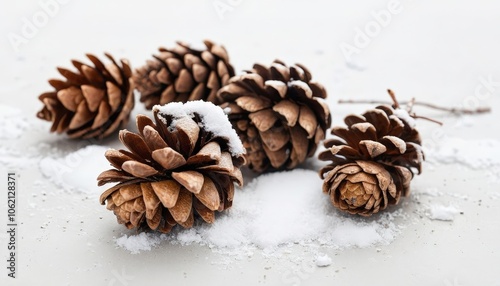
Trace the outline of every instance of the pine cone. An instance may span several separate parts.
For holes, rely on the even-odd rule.
[[[136,87],[141,94],[140,101],[145,103],[146,108],[150,109],[156,104],[166,104],[172,102],[184,102],[198,100],[203,100],[212,102],[218,105],[216,94],[219,89],[227,83],[230,77],[234,76],[234,70],[232,66],[229,62],[229,58],[226,50],[223,46],[215,44],[208,40],[204,42],[207,50],[197,50],[184,43],[178,42],[174,49],[159,48],[159,55],[154,56],[154,60],[148,60],[146,65],[136,70],[133,76]]]
[[[185,103],[172,103],[162,107],[158,106],[153,107],[155,122],[143,115],[136,116],[139,135],[122,129],[119,138],[130,151],[122,150],[110,150],[104,155],[115,169],[105,171],[98,176],[98,185],[114,182],[119,183],[104,192],[100,198],[101,205],[107,201],[107,208],[115,213],[119,223],[125,224],[127,228],[143,228],[168,232],[177,224],[187,228],[193,226],[195,215],[199,215],[205,222],[212,223],[215,218],[214,211],[224,211],[232,205],[234,190],[234,182],[243,185],[242,175],[239,168],[244,162],[244,148],[224,113],[219,107],[207,102],[196,101]]]
[[[221,106],[229,111],[229,118],[241,139],[247,151],[246,157],[250,168],[257,172],[262,172],[270,170],[293,169],[307,158],[313,156],[319,142],[324,139],[326,130],[332,124],[329,109],[323,100],[326,96],[326,92],[321,84],[311,81],[311,74],[303,65],[286,66],[282,61],[275,61],[269,68],[255,63],[252,70],[243,75],[231,78],[228,84],[219,91]]]
[[[332,204],[340,210],[353,214],[358,214],[364,216],[369,216],[384,209],[389,205],[397,204],[402,194],[406,195],[409,190],[409,185],[412,178],[411,172],[406,168],[398,166],[393,167],[387,166],[371,161],[361,161],[338,165],[326,175],[323,187],[323,192],[329,194]]]
[[[132,71],[127,60],[121,59],[121,67],[110,54],[104,54],[112,62],[106,65],[94,56],[88,53],[87,56],[94,65],[94,68],[75,60],[71,61],[77,69],[77,73],[59,67],[58,71],[64,76],[65,80],[52,79],[48,81],[55,91],[43,93],[38,97],[45,105],[42,110],[38,112],[37,117],[52,122],[51,132],[61,133],[66,132],[70,138],[104,138],[122,126],[128,123],[130,113],[134,106],[133,84],[131,80]]]
[[[324,180],[323,191],[329,194],[333,205],[350,213],[368,216],[384,209],[389,205],[396,205],[402,196],[408,196],[410,182],[415,172],[421,173],[423,157],[420,136],[414,125],[414,121],[407,112],[399,108],[395,109],[390,106],[384,105],[368,111],[361,116],[357,115],[349,115],[344,120],[348,127],[334,127],[330,132],[339,138],[325,140],[324,144],[327,149],[319,154],[319,160],[333,161],[321,169],[320,174]]]

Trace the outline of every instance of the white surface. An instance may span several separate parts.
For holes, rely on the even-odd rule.
[[[198,285],[229,285],[235,281],[249,285],[479,285],[500,285],[496,274],[500,259],[499,189],[500,173],[498,122],[500,118],[500,29],[499,6],[496,1],[401,1],[398,7],[394,1],[361,1],[330,3],[319,1],[229,1],[223,0],[191,1],[72,1],[52,7],[46,22],[29,30],[25,21],[43,21],[43,8],[38,1],[4,2],[0,5],[0,63],[0,100],[1,124],[0,159],[1,185],[6,187],[5,174],[14,169],[19,175],[19,279],[7,279],[4,266],[0,281],[0,285],[141,285],[146,283]],[[80,154],[85,146],[97,144],[105,147],[122,148],[116,137],[99,142],[77,141],[48,133],[49,124],[36,119],[35,114],[42,107],[36,96],[50,88],[46,80],[58,76],[55,66],[70,67],[70,58],[85,60],[84,53],[90,52],[100,56],[107,50],[117,58],[127,57],[135,68],[142,65],[159,46],[172,46],[175,40],[197,43],[205,37],[224,44],[237,71],[250,68],[254,62],[268,64],[276,57],[288,63],[300,62],[310,69],[314,78],[327,88],[334,124],[340,124],[346,113],[362,113],[369,105],[336,105],[337,99],[388,99],[385,89],[392,88],[400,100],[412,98],[447,106],[492,106],[493,113],[471,117],[456,117],[418,107],[416,113],[444,121],[443,128],[421,120],[417,122],[422,134],[427,158],[423,173],[412,181],[412,194],[399,206],[389,210],[391,214],[402,214],[393,220],[402,230],[389,244],[368,245],[364,248],[292,245],[277,257],[257,248],[236,259],[224,251],[197,244],[183,245],[166,240],[160,242],[135,254],[118,246],[120,238],[134,234],[117,224],[114,216],[96,201],[101,190],[83,181],[88,174],[67,179],[67,184],[78,185],[79,191],[64,191],[40,172],[41,161],[50,159],[62,162],[76,174],[92,156],[67,159],[67,155]],[[6,258],[6,195],[0,198],[1,230],[0,254]],[[459,210],[450,221],[432,220],[432,207],[445,212],[449,205]],[[10,33],[22,34],[23,28],[26,36],[17,53],[9,42]],[[333,260],[328,267],[318,267],[318,256],[325,254]],[[358,52],[347,60],[341,50],[350,44]],[[378,17],[380,30],[372,30],[372,36],[361,37],[359,30],[376,29]],[[310,159],[305,167],[316,171],[322,163]],[[382,222],[379,215],[364,222],[376,224]],[[146,112],[139,102],[133,114]],[[359,224],[360,219],[343,218]],[[315,194],[326,199],[318,188]],[[135,130],[132,119],[129,129]]]

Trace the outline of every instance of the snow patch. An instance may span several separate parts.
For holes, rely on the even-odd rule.
[[[386,245],[393,241],[400,232],[401,227],[395,224],[394,220],[402,215],[401,210],[380,214],[373,218],[367,219],[346,215],[333,208],[328,197],[321,192],[322,182],[315,171],[296,169],[296,170],[263,175],[256,178],[242,190],[236,191],[233,207],[223,214],[219,214],[212,225],[200,223],[189,229],[176,228],[173,232],[167,235],[155,234],[151,236],[141,236],[146,244],[150,243],[150,249],[158,244],[157,240],[168,240],[171,244],[190,245],[207,245],[215,252],[225,254],[222,256],[237,258],[252,255],[254,249],[260,249],[265,256],[279,256],[292,246],[297,245],[309,247],[313,250],[320,246],[329,248],[340,249],[359,247],[370,247],[374,245]],[[130,248],[124,244],[118,245],[132,251],[136,251],[134,247]],[[320,258],[320,264],[327,264],[328,260]]]
[[[72,152],[63,157],[44,157],[39,163],[39,168],[42,174],[50,181],[65,191],[78,191],[91,196],[98,196],[106,187],[97,187],[97,177],[101,172],[111,168],[109,163],[106,159],[104,155],[109,148],[96,145],[90,145],[73,152]]]
[[[453,206],[436,205],[432,205],[429,209],[428,217],[432,220],[453,221],[456,214],[460,212],[458,209]]]
[[[118,246],[126,249],[132,253],[130,254],[138,254],[142,251],[150,251],[152,247],[157,246],[161,242],[165,235],[157,235],[150,233],[146,233],[145,232],[135,235],[129,235],[131,236],[124,235],[120,237],[115,240]]]
[[[28,123],[26,119],[22,114],[21,110],[7,105],[0,104],[0,120],[3,124],[0,124],[0,139],[15,139],[20,137],[24,133],[28,126]]]
[[[497,151],[500,149],[500,141],[492,139],[466,139],[450,137],[446,137],[434,148],[426,148],[424,141],[424,150],[427,160],[434,163],[451,164],[456,163],[464,165],[474,169],[486,169],[497,166],[500,166],[500,152]]]
[[[399,118],[407,123],[410,127],[415,128],[416,124],[416,122],[414,118],[410,116],[408,112],[405,110],[400,108],[396,108],[395,110],[394,108],[393,114],[397,116]]]

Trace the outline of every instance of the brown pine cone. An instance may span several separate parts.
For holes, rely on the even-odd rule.
[[[87,54],[94,67],[87,65],[75,60],[71,61],[77,69],[77,73],[60,67],[57,70],[66,78],[62,80],[54,79],[48,81],[55,91],[43,93],[38,97],[45,105],[42,110],[38,112],[37,117],[52,122],[51,132],[61,133],[66,132],[70,138],[104,138],[128,123],[130,113],[134,106],[133,84],[131,80],[132,71],[127,60],[121,59],[121,66],[108,54],[104,54],[112,62],[105,65],[95,56]]]
[[[140,101],[144,103],[147,109],[151,109],[154,105],[159,104],[163,105],[172,102],[184,102],[198,100],[203,100],[212,102],[218,105],[216,94],[219,89],[227,83],[230,77],[234,76],[234,70],[232,66],[229,62],[229,58],[226,50],[223,46],[215,44],[207,40],[204,43],[207,49],[199,50],[192,48],[187,44],[179,42],[173,49],[159,48],[159,55],[155,55],[153,60],[148,60],[146,65],[136,70],[133,77],[136,87],[141,94]]]
[[[336,138],[324,140],[324,144],[327,149],[319,154],[319,159],[332,162],[320,170],[320,175],[324,180],[323,191],[329,194],[333,205],[350,213],[368,216],[384,209],[389,205],[398,203],[401,196],[408,196],[410,182],[415,172],[421,173],[424,157],[421,148],[421,141],[420,136],[414,125],[414,121],[406,111],[386,105],[382,105],[368,111],[362,115],[349,115],[344,120],[348,127],[335,127],[330,131]],[[374,189],[373,184],[379,187]]]
[[[343,211],[353,214],[358,214],[364,216],[369,216],[383,210],[389,205],[394,205],[398,203],[402,194],[405,195],[409,192],[409,187],[412,176],[411,172],[407,168],[398,166],[390,167],[371,161],[360,161],[339,165],[327,173],[324,179],[323,192],[329,194],[331,202],[334,206]]]
[[[327,95],[322,85],[311,80],[311,73],[303,66],[298,64],[289,66],[280,61],[275,61],[269,68],[256,63],[252,70],[243,75],[231,78],[228,84],[221,89],[218,94],[223,108],[227,108],[230,120],[241,139],[247,151],[246,156],[249,168],[257,172],[295,168],[307,158],[313,156],[319,142],[324,139],[326,130],[331,125],[331,118],[329,108],[323,100]]]
[[[122,129],[119,138],[130,151],[122,150],[108,150],[105,155],[114,168],[101,173],[98,178],[98,185],[115,182],[119,183],[104,192],[100,198],[101,205],[107,201],[107,208],[115,213],[119,222],[129,228],[136,228],[157,230],[168,233],[177,223],[186,228],[193,226],[195,216],[199,216],[209,224],[215,220],[215,211],[223,211],[232,205],[234,190],[234,182],[243,185],[242,175],[239,168],[244,162],[244,148],[224,113],[219,107],[207,102],[196,101],[185,103],[173,103],[163,106],[153,107],[155,122],[143,115],[136,116],[139,135]]]

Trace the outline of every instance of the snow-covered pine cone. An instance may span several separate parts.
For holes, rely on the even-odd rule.
[[[43,93],[38,97],[44,104],[43,109],[37,113],[37,117],[52,122],[51,132],[66,133],[71,138],[104,138],[128,123],[130,113],[134,106],[133,84],[131,80],[132,71],[127,60],[121,59],[121,67],[110,54],[104,54],[112,62],[106,65],[94,56],[88,53],[87,56],[93,64],[93,67],[75,60],[71,61],[77,69],[77,73],[61,67],[57,70],[66,78],[62,80],[54,79],[49,80],[50,85],[54,87],[54,91]]]
[[[159,104],[163,105],[172,102],[182,102],[198,100],[203,100],[212,102],[218,104],[216,94],[219,89],[227,83],[230,77],[234,76],[234,69],[229,62],[229,57],[226,49],[222,46],[207,40],[204,42],[206,49],[196,49],[187,44],[180,42],[172,49],[162,48],[159,49],[159,54],[154,56],[152,60],[148,60],[145,66],[138,68],[134,73],[133,78],[136,87],[140,93],[140,101],[144,103],[147,109],[151,109],[154,105]]]
[[[320,175],[324,180],[323,191],[328,194],[333,205],[341,210],[354,214],[369,216],[384,209],[389,205],[394,205],[398,203],[401,197],[409,194],[410,182],[415,171],[420,174],[424,157],[422,152],[420,135],[415,127],[414,119],[404,110],[386,105],[382,105],[368,111],[361,115],[349,115],[344,120],[348,127],[333,127],[331,133],[337,137],[325,140],[324,144],[327,149],[319,154],[319,159],[332,162],[321,169]]]
[[[107,208],[113,210],[119,222],[129,228],[136,228],[157,230],[168,233],[177,223],[186,228],[192,226],[197,215],[210,224],[215,220],[215,211],[223,211],[232,205],[235,181],[241,186],[243,182],[240,166],[244,163],[244,148],[222,109],[208,102],[194,101],[185,104],[173,103],[163,106],[158,105],[153,108],[155,122],[143,115],[136,116],[139,135],[122,129],[119,137],[121,141],[129,150],[108,150],[105,155],[114,168],[101,173],[98,178],[98,185],[117,182],[118,184],[104,192],[100,198],[101,205],[107,202]]]
[[[324,139],[326,130],[331,125],[331,118],[329,108],[323,100],[327,95],[323,85],[313,81],[310,72],[303,66],[298,64],[289,66],[280,61],[275,61],[268,67],[258,64],[245,74],[231,78],[228,84],[221,89],[218,94],[222,107],[228,111],[229,118],[241,139],[247,152],[246,156],[249,168],[257,172],[261,172],[295,168],[307,158],[313,156],[320,141]]]

